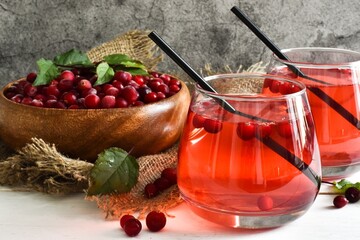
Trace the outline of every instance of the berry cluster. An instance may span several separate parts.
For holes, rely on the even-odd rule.
[[[120,220],[120,225],[127,235],[131,237],[138,235],[142,229],[142,225],[141,222],[132,215],[127,214],[127,215],[122,216]],[[151,211],[146,217],[146,225],[149,231],[153,232],[157,232],[164,228],[166,224],[166,217],[164,213],[157,211]]]
[[[33,83],[37,77],[37,73],[29,73],[26,78],[11,85],[4,93],[5,97],[15,102],[38,107],[69,109],[83,109],[112,108],[124,108],[142,105],[159,101],[175,94],[180,90],[181,84],[179,80],[166,74],[162,74],[155,72],[151,72],[149,76],[137,75],[132,75],[128,72],[124,71],[117,71],[110,82],[100,85],[94,85],[97,79],[96,75],[90,76],[92,77],[81,75],[77,68],[72,70],[64,70],[57,78],[53,80],[47,85],[34,86]]]
[[[176,168],[165,168],[161,173],[161,177],[156,179],[153,183],[150,183],[145,186],[144,193],[147,198],[152,198],[156,196],[163,191],[176,184],[177,182],[177,172]]]
[[[265,79],[263,87],[264,89],[267,88],[273,93],[279,93],[285,95],[285,94],[289,94],[297,92],[301,90],[298,86],[292,83],[288,82],[283,82],[271,79]]]
[[[333,205],[337,208],[341,208],[348,204],[349,203],[354,203],[359,201],[360,199],[360,190],[355,187],[351,187],[347,188],[344,195],[339,195],[335,197],[333,201]]]

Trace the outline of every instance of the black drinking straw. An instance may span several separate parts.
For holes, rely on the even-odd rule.
[[[284,54],[281,51],[245,14],[236,6],[230,9],[259,39],[280,59],[290,61],[288,57]],[[320,89],[316,87],[309,86],[308,89],[310,91],[318,97],[336,111],[340,115],[351,124],[358,129],[360,129],[360,123],[358,119],[351,113],[335,100],[328,95]],[[286,64],[289,68],[293,72],[303,78],[327,85],[331,85],[331,84],[308,76],[303,73],[300,69],[293,65]]]
[[[154,31],[147,35],[179,66],[203,89],[213,93],[217,93],[215,89],[210,85],[194,70],[190,67],[188,63],[179,56],[161,37]],[[224,99],[218,98],[213,97],[224,109],[230,112],[250,119],[255,120],[268,122],[270,121],[256,116],[251,115],[238,111],[230,104]]]
[[[234,6],[231,10],[255,35],[280,59],[290,61],[290,59],[284,54],[281,51],[260,29],[242,12],[238,7]],[[309,79],[309,80],[327,85],[331,85],[330,83],[319,80],[308,76],[303,73],[300,69],[295,66],[291,65],[287,65],[290,69],[292,71],[299,76],[303,78]]]
[[[269,137],[263,139],[259,137],[258,139],[271,149],[278,154],[295,167],[305,175],[319,188],[321,181],[317,174],[304,162],[301,159]],[[189,64],[184,61],[158,34],[154,31],[147,35],[176,63],[197,83],[204,89],[210,92],[216,93],[215,89],[212,88],[196,71],[191,68]],[[268,121],[255,116],[249,115],[238,111],[225,100],[221,99],[216,99],[222,107],[226,110],[239,115],[244,116],[251,119],[255,119],[264,121]]]

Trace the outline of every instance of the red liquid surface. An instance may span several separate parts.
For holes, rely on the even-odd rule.
[[[316,127],[316,133],[320,149],[322,165],[324,167],[344,166],[360,164],[360,131],[350,123],[340,114],[327,104],[320,98],[308,90],[307,93]],[[301,69],[305,74],[314,78],[333,84],[333,86],[320,86],[311,81],[304,79],[298,78],[308,86],[313,86],[318,88],[340,104],[357,119],[360,119],[360,90],[358,77],[360,73],[347,70],[335,69]],[[287,75],[294,75],[286,68],[281,68],[277,70],[276,74]],[[343,175],[338,177],[347,177]]]
[[[317,195],[319,185],[315,184],[299,170],[263,143],[261,139],[271,138],[294,154],[311,167],[315,172],[319,173],[319,156],[314,147],[314,131],[307,121],[305,114],[298,119],[291,119],[287,117],[286,109],[282,104],[276,105],[264,103],[249,112],[270,120],[270,122],[251,122],[258,126],[256,135],[261,137],[244,140],[238,136],[238,124],[250,123],[248,119],[229,113],[215,107],[211,107],[211,103],[205,101],[191,107],[180,144],[178,170],[178,184],[181,192],[185,199],[189,200],[196,205],[217,211],[239,214],[262,214],[266,215],[281,214],[303,210],[311,205]],[[194,118],[200,115],[207,119],[216,119],[222,123],[221,131],[212,134],[202,127],[194,127]],[[271,132],[261,130],[263,125],[271,126]],[[236,108],[244,110],[250,108],[246,104]],[[290,135],[284,129],[291,129]]]

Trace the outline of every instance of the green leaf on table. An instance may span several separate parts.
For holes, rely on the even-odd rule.
[[[107,62],[103,62],[99,64],[96,69],[97,76],[97,80],[94,85],[99,85],[104,84],[112,80],[112,79],[114,75],[114,70],[112,67],[111,68]]]
[[[124,54],[111,54],[113,55],[108,55],[104,57],[104,59],[108,64],[113,65],[117,65],[123,63],[121,62],[129,61],[133,60],[128,56]]]
[[[59,55],[54,58],[54,62],[56,65],[67,66],[82,66],[87,67],[94,66],[93,64],[88,57],[86,53],[82,53],[82,52],[78,50],[73,49]]]
[[[90,195],[100,195],[114,193],[125,193],[130,191],[132,187],[136,184],[138,178],[139,172],[139,166],[135,158],[122,149],[113,147],[103,151],[103,152],[99,154],[94,166],[90,173],[90,185],[87,194]]]
[[[60,74],[60,71],[53,61],[44,59],[45,58],[42,58],[37,61],[37,65],[39,70],[36,78],[33,84],[35,86],[44,85],[48,84]]]
[[[334,186],[337,191],[337,192],[341,193],[345,193],[346,190],[351,187],[355,187],[360,190],[360,182],[353,183],[350,181],[346,179],[343,179],[337,182],[334,182]]]

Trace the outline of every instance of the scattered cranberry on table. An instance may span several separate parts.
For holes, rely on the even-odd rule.
[[[77,69],[61,71],[61,74],[48,85],[32,86],[38,74],[33,72],[29,73],[26,78],[11,85],[4,93],[5,97],[15,102],[37,107],[71,109],[93,109],[116,108],[123,108],[139,106],[159,101],[175,94],[181,89],[181,82],[177,79],[169,75],[152,72],[147,76],[141,75],[132,75],[128,72],[124,71],[117,71],[110,82],[100,85],[94,85],[97,79],[96,75],[91,76],[85,75],[77,75],[80,71]]]
[[[359,201],[360,199],[360,190],[355,187],[350,187],[345,191],[344,195],[339,195],[335,197],[333,201],[333,205],[337,208],[341,208],[348,204],[349,203],[354,203]]]
[[[136,236],[140,233],[142,229],[142,225],[141,222],[132,215],[128,214],[124,215],[120,218],[120,225],[121,227],[128,236],[132,237]],[[157,232],[164,228],[166,224],[166,217],[164,213],[159,211],[152,211],[147,214],[145,221],[147,227],[149,231],[153,232]]]

